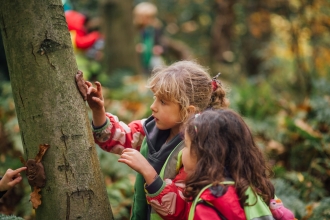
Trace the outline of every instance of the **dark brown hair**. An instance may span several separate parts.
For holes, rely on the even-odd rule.
[[[271,171],[267,166],[264,156],[253,140],[253,137],[249,128],[241,117],[232,110],[226,109],[220,110],[208,110],[202,113],[197,117],[194,116],[188,119],[184,127],[185,133],[191,140],[191,153],[197,157],[196,169],[194,173],[187,177],[186,183],[185,196],[192,199],[195,198],[202,188],[209,184],[217,184],[229,177],[235,181],[235,185],[240,201],[241,206],[244,207],[247,198],[244,193],[250,185],[254,192],[260,195],[267,204],[269,204],[270,199],[274,198],[274,187],[271,182],[269,175]]]

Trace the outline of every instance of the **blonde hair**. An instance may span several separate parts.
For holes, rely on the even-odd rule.
[[[142,2],[138,4],[134,7],[133,13],[137,15],[141,15],[156,16],[158,12],[157,8],[154,4],[147,2]]]
[[[180,106],[180,112],[183,123],[189,115],[188,108],[191,104],[196,108],[196,112],[200,112],[208,108],[216,109],[226,107],[229,105],[227,98],[225,98],[226,92],[222,86],[217,82],[218,88],[213,91],[211,83],[212,82],[212,78],[204,67],[193,61],[179,61],[169,66],[161,67],[154,69],[151,77],[148,81],[147,87],[153,91],[154,95],[171,102],[178,103]]]

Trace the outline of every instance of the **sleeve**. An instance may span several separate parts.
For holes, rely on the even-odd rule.
[[[4,197],[3,196],[7,191],[0,191],[0,198]]]
[[[148,202],[157,213],[162,216],[163,219],[167,220],[184,219],[188,218],[189,209],[191,204],[186,201],[183,195],[183,191],[185,186],[184,181],[186,174],[182,168],[178,174],[173,180],[167,179],[162,181],[162,185],[160,189],[154,193],[150,193],[153,191],[148,191],[148,187],[150,188],[154,183],[147,187],[146,188],[146,197]],[[155,180],[156,182],[160,180]]]
[[[7,191],[0,191],[0,198],[4,197],[3,196]],[[3,177],[0,177],[0,182],[2,178]]]
[[[124,148],[132,148],[140,150],[141,145],[145,134],[143,129],[143,125],[146,119],[138,120],[132,122],[128,124],[128,125],[121,121],[119,121],[118,117],[109,113],[106,113],[107,119],[104,125],[96,128],[92,125],[93,134],[96,145],[97,144],[105,151],[113,153],[120,154]]]
[[[83,49],[87,49],[91,47],[97,40],[101,38],[101,36],[99,32],[94,31],[94,32],[89,33],[85,35],[77,34],[75,40],[75,41],[77,48]]]

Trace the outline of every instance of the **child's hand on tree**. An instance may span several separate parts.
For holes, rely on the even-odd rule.
[[[95,82],[96,88],[91,85],[93,84],[88,81],[86,81],[86,84],[88,88],[87,91],[87,101],[89,106],[93,112],[96,111],[103,111],[104,107],[104,101],[102,93],[102,88],[100,83],[99,82]]]
[[[93,125],[97,127],[102,125],[106,122],[106,118],[104,106],[104,101],[103,97],[101,84],[99,82],[95,82],[96,88],[94,88],[91,82],[87,81],[84,80],[82,71],[78,70],[77,75],[76,73],[75,78],[76,84],[81,95],[85,101],[87,100],[89,106],[93,113]]]
[[[27,169],[27,167],[23,167],[16,169],[17,170],[8,169],[0,181],[0,191],[6,191],[12,188],[22,180],[20,173],[21,172]]]

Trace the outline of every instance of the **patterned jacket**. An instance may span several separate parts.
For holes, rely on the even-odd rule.
[[[157,193],[151,194],[147,193],[147,200],[156,212],[161,215],[164,220],[173,220],[177,219],[184,220],[188,219],[189,210],[191,206],[191,202],[186,202],[183,192],[185,186],[184,182],[186,175],[182,167],[178,175],[172,180],[168,179],[164,180],[164,187]],[[194,220],[206,220],[210,219],[215,220],[221,220],[221,214],[226,218],[222,219],[236,219],[234,220],[246,219],[244,212],[239,203],[239,200],[234,187],[230,185],[225,191],[221,186],[217,186],[215,190],[207,190],[200,195],[203,200],[203,203],[199,203],[196,207],[194,216]]]
[[[104,125],[97,127],[93,127],[93,133],[95,142],[105,151],[113,153],[120,154],[124,148],[133,148],[141,151],[141,152],[159,175],[163,168],[164,178],[173,179],[177,173],[175,161],[177,157],[177,151],[172,153],[174,149],[180,150],[178,147],[182,148],[182,138],[179,134],[172,139],[167,143],[165,143],[170,133],[170,130],[159,130],[156,126],[155,120],[151,115],[148,119],[137,120],[132,122],[127,125],[124,123],[119,121],[117,117],[109,113],[106,113],[107,119]],[[146,220],[151,219],[151,213],[153,212],[145,197],[144,185],[145,181],[141,175],[137,174],[136,182],[134,188],[135,190],[131,220]],[[162,188],[163,184],[162,178],[158,177],[147,189],[151,193],[159,192]],[[142,153],[141,148],[142,141],[145,147],[145,153]],[[170,161],[166,167],[164,165],[166,161]],[[169,157],[173,159],[168,160]]]

